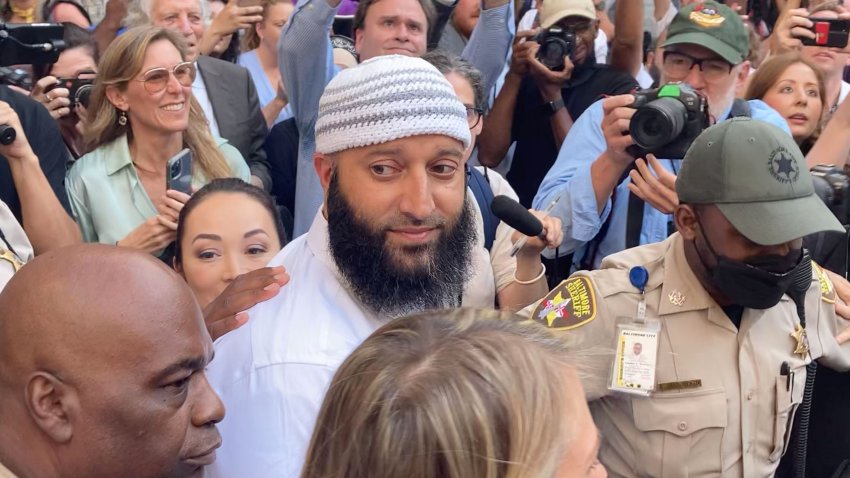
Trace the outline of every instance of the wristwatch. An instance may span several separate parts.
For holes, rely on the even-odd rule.
[[[557,100],[544,103],[544,110],[550,114],[550,115],[554,115],[556,113],[565,106],[562,98],[557,99]]]

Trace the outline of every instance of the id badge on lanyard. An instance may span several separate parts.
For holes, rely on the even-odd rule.
[[[633,285],[639,289],[642,295],[634,317],[619,317],[616,322],[616,337],[614,346],[615,354],[608,388],[613,391],[648,396],[652,394],[656,387],[656,370],[659,340],[662,324],[660,320],[646,317],[645,287],[648,279],[648,273],[644,267],[634,267],[630,272],[629,277]]]

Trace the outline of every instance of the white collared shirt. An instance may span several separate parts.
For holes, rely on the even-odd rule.
[[[215,342],[216,357],[207,370],[208,378],[226,406],[226,417],[219,426],[223,439],[216,462],[207,468],[206,477],[233,478],[298,477],[326,389],[339,365],[361,342],[389,319],[376,317],[362,306],[342,283],[340,274],[328,250],[327,220],[318,211],[308,232],[292,241],[270,262],[271,266],[284,265],[292,279],[277,296],[250,309],[248,323]],[[478,240],[473,252],[473,271],[463,296],[464,307],[493,307],[497,281],[502,288],[513,280],[515,260],[495,259],[492,266],[490,255],[483,246],[482,220],[475,204]],[[493,248],[494,258],[509,256],[511,228],[501,224]],[[504,193],[505,180],[490,172],[494,193]]]
[[[200,105],[208,121],[209,127],[212,135],[216,137],[220,136],[220,132],[214,113],[213,107],[207,91],[207,88],[204,82],[203,76],[196,61],[194,64],[197,70],[195,78],[192,85],[192,93]]]

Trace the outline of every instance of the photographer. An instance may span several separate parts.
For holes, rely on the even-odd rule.
[[[605,95],[623,94],[636,88],[637,84],[630,74],[597,64],[594,54],[594,42],[599,28],[593,0],[544,0],[539,9],[540,29],[517,33],[509,70],[502,88],[495,101],[480,138],[478,160],[484,166],[497,167],[505,156],[512,142],[516,143],[512,166],[506,177],[517,193],[522,204],[529,207],[541,181],[556,158],[558,150],[577,118],[596,100]]]
[[[83,130],[86,124],[86,109],[97,69],[98,53],[93,37],[87,30],[70,23],[66,23],[64,31],[65,50],[60,54],[56,62],[42,68],[38,67],[34,68],[35,76],[40,76],[35,83],[30,96],[45,106],[53,118],[58,122],[63,139],[73,157],[77,159],[84,153]]]
[[[543,181],[533,203],[533,208],[544,208],[560,195],[560,200],[553,211],[563,222],[565,239],[564,252],[573,252],[573,267],[595,269],[606,255],[637,245],[661,241],[673,230],[670,220],[671,203],[677,201],[673,184],[682,156],[659,159],[649,156],[649,164],[660,177],[656,178],[642,159],[638,159],[626,149],[635,143],[629,126],[647,127],[652,125],[630,125],[635,109],[630,107],[637,99],[632,94],[607,98],[593,104],[576,122],[561,148],[557,161]],[[744,82],[749,73],[747,32],[739,16],[729,8],[713,1],[683,7],[670,25],[663,52],[662,82],[683,82],[689,85],[707,106],[710,118],[719,122],[731,116],[748,116],[772,123],[788,132],[787,122],[761,101],[733,102],[736,88]],[[688,144],[694,138],[677,135],[672,142]],[[634,164],[638,169],[624,179]],[[669,121],[685,120],[680,117],[670,117]],[[651,204],[643,204],[641,198],[648,198]],[[734,102],[738,111],[731,115]],[[693,128],[682,131],[693,135]],[[680,109],[685,104],[675,101]]]
[[[5,204],[22,227],[36,255],[81,241],[80,231],[68,213],[69,206],[63,183],[68,156],[55,123],[44,108],[34,101],[4,86],[0,86],[0,125],[8,125],[15,129],[16,138],[10,145],[0,145],[0,201]],[[10,218],[4,217],[0,222],[1,235],[13,240],[20,235],[13,231],[18,229]],[[24,251],[0,240],[0,248],[15,249],[19,259],[25,260]]]

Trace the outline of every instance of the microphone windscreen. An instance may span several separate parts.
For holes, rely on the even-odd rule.
[[[543,231],[543,226],[540,220],[529,212],[525,207],[516,201],[504,195],[499,195],[494,198],[491,205],[491,210],[499,219],[526,236],[539,236]]]

